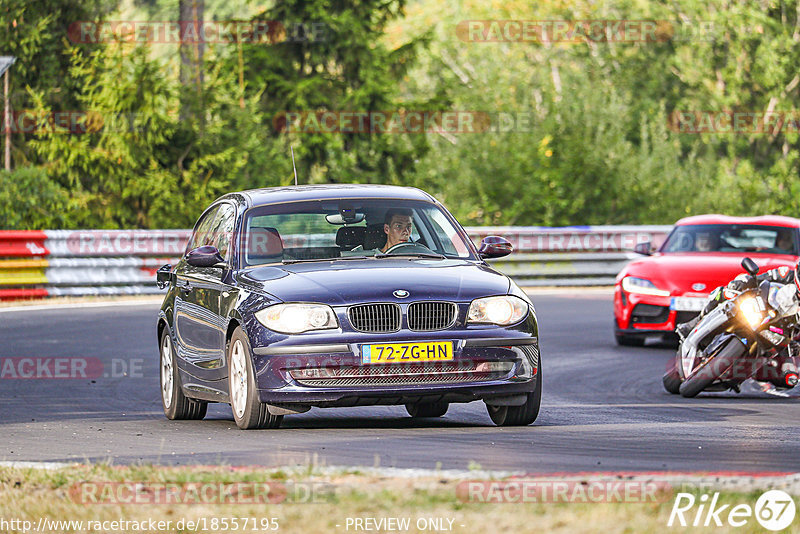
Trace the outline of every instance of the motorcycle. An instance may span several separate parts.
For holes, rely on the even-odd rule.
[[[756,277],[760,267],[751,259],[746,257],[741,264],[747,274],[741,291],[725,287],[716,289],[709,299],[710,303],[722,293],[721,302],[715,307],[707,306],[700,321],[681,341],[671,366],[663,377],[663,385],[668,392],[686,397],[694,397],[703,391],[723,391],[731,389],[738,393],[740,384],[749,378],[762,382],[771,382],[776,388],[789,389],[798,384],[797,356],[800,356],[800,306],[795,284],[781,284],[765,280],[760,283]]]

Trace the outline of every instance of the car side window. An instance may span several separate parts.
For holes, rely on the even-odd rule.
[[[429,208],[425,210],[440,241],[444,250],[442,252],[449,255],[456,255],[460,257],[469,257],[469,250],[463,241],[458,235],[458,233],[442,212],[434,208]]]
[[[234,227],[236,211],[233,205],[226,203],[221,205],[216,215],[211,229],[212,243],[219,251],[222,257],[226,259],[228,253]]]
[[[202,216],[196,226],[196,228],[187,248],[187,252],[201,246],[211,244],[211,228],[216,215],[219,210],[219,207],[215,207]]]

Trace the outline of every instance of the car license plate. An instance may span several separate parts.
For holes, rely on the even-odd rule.
[[[677,311],[694,311],[698,312],[703,310],[708,299],[704,297],[673,297],[671,300],[670,309]]]
[[[446,361],[453,360],[453,343],[449,342],[426,342],[382,344],[366,345],[362,346],[362,364],[397,363],[427,361]]]

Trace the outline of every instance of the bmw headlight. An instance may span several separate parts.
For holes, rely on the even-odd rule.
[[[628,276],[622,279],[622,286],[623,290],[629,293],[635,293],[659,296],[669,296],[670,292],[666,290],[658,289],[652,281],[646,279],[630,276]]]
[[[277,332],[289,334],[296,334],[314,330],[338,328],[338,321],[332,307],[321,304],[287,303],[268,307],[255,313],[257,320],[266,327]]]
[[[748,297],[738,302],[739,312],[746,323],[753,329],[757,328],[760,325],[764,318],[764,307],[759,298],[757,297]]]
[[[507,296],[500,296],[481,298],[472,301],[468,313],[468,323],[479,324],[495,324],[503,326],[510,325],[518,322],[524,318],[528,312],[528,304],[521,298],[509,295]]]

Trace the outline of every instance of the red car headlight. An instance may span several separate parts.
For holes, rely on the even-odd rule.
[[[659,296],[669,296],[671,292],[657,288],[654,283],[647,279],[630,276],[626,276],[622,281],[622,286],[623,290],[629,293],[635,293]]]

